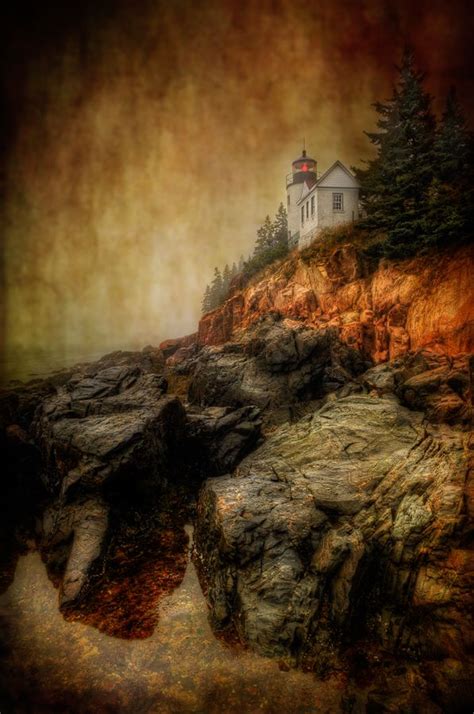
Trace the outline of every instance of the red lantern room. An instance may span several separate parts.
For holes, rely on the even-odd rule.
[[[305,148],[304,148],[300,157],[292,162],[292,183],[301,183],[306,182],[310,186],[314,185],[317,179],[316,171],[317,167],[317,161],[307,156]]]

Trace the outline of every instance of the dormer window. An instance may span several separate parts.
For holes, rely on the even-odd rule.
[[[344,210],[343,205],[343,193],[333,193],[333,211],[342,211]]]

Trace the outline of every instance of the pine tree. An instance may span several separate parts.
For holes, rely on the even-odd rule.
[[[262,225],[257,231],[257,237],[254,250],[254,257],[263,256],[268,249],[271,248],[273,237],[273,225],[269,215],[267,215]]]
[[[471,140],[466,121],[456,95],[455,87],[451,87],[448,93],[440,127],[436,135],[435,147],[437,174],[442,181],[452,182],[454,177],[458,179],[465,177],[470,168],[471,150]]]
[[[220,305],[222,296],[222,277],[219,269],[216,267],[214,270],[214,275],[213,280],[211,284],[210,291],[210,300],[211,310],[215,309]]]
[[[379,117],[377,122],[378,132],[366,133],[372,143],[377,149],[377,157],[368,163],[368,168],[356,172],[361,185],[361,199],[366,213],[365,226],[387,236],[383,246],[383,254],[395,257],[403,257],[413,253],[425,242],[426,220],[429,188],[433,177],[434,163],[433,145],[434,141],[435,121],[431,108],[431,98],[423,89],[424,75],[415,69],[413,53],[406,49],[403,56],[398,83],[390,100],[384,104],[379,102],[374,105]]]
[[[274,250],[282,256],[288,252],[288,229],[287,212],[282,202],[280,204],[273,223],[273,235],[272,237]],[[280,258],[280,255],[275,256]]]
[[[427,220],[427,244],[442,245],[465,239],[471,233],[474,220],[473,142],[454,89],[451,88],[446,99],[445,109],[435,138],[436,171],[432,180],[429,196],[430,205]]]
[[[281,202],[273,222],[267,214],[263,224],[257,231],[257,238],[255,243],[253,255],[248,258],[245,262],[242,271],[246,277],[249,277],[274,261],[283,257],[287,254],[288,250],[287,215],[284,205]]]
[[[227,298],[229,290],[231,278],[231,272],[228,264],[226,264],[222,275],[222,284],[221,303]]]
[[[202,314],[206,314],[208,312],[212,309],[211,302],[211,290],[209,285],[207,285],[203,296],[202,303]]]

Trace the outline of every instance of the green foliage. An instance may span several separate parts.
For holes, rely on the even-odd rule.
[[[222,298],[223,288],[223,282],[221,273],[218,267],[215,267],[213,279],[210,287],[210,291],[208,305],[208,310],[212,310],[216,308],[220,303]]]
[[[469,236],[474,222],[474,170],[473,142],[453,87],[448,94],[442,120],[435,137],[435,150],[437,169],[433,177],[428,194],[427,229],[430,240],[426,243],[440,245],[454,242]]]
[[[207,286],[202,301],[202,310],[203,314],[215,309],[227,299],[231,283],[234,277],[240,273],[245,281],[271,263],[284,257],[288,252],[287,223],[287,214],[285,208],[281,202],[273,222],[268,215],[263,224],[257,231],[257,237],[252,255],[245,261],[242,255],[237,266],[235,261],[230,269],[227,263],[222,273],[215,267],[213,280],[211,286]]]
[[[207,285],[202,299],[202,314],[205,314],[211,310],[212,310],[211,291],[210,287],[211,286]]]
[[[384,248],[386,254],[400,257],[410,252],[414,245],[423,241],[426,215],[426,196],[433,174],[433,161],[435,122],[431,109],[431,97],[423,91],[423,75],[415,70],[411,52],[406,51],[403,57],[398,85],[394,90],[392,98],[386,104],[378,103],[374,105],[379,117],[377,122],[378,132],[366,133],[371,142],[377,149],[377,157],[369,162],[366,170],[357,170],[356,174],[361,184],[361,200],[366,213],[365,226],[387,235]]]
[[[263,224],[257,231],[257,237],[253,253],[244,264],[242,272],[245,279],[248,279],[271,263],[286,256],[288,252],[288,242],[287,213],[285,208],[281,202],[273,222],[268,215]]]
[[[423,74],[415,69],[412,51],[406,50],[403,56],[398,83],[390,100],[374,105],[379,117],[377,123],[379,131],[366,134],[377,150],[377,156],[365,168],[355,170],[361,185],[361,200],[366,216],[360,223],[361,227],[380,234],[380,241],[373,253],[393,258],[402,258],[422,252],[432,246],[443,246],[465,235],[472,224],[472,141],[454,92],[450,92],[440,126],[438,128],[431,108],[431,98],[423,89]]]

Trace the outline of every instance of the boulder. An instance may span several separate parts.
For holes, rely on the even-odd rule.
[[[337,330],[330,328],[323,330],[309,329],[297,323],[268,316],[243,335],[241,340],[221,346],[204,347],[194,361],[194,371],[189,390],[190,403],[206,406],[230,406],[255,405],[263,409],[285,407],[302,400],[316,399],[351,382],[369,366],[359,353],[340,341]]]
[[[181,349],[189,348],[196,343],[197,339],[197,332],[180,338],[168,339],[160,343],[159,348],[163,354],[166,360],[170,357],[176,352]]]
[[[42,523],[42,555],[47,565],[49,574],[60,585],[60,606],[73,606],[89,587],[94,576],[99,571],[106,543],[109,517],[109,507],[101,497],[81,497],[71,504],[64,504],[58,501],[44,511]]]
[[[167,481],[168,455],[184,431],[185,413],[180,401],[175,397],[163,395],[167,382],[158,374],[141,372],[140,368],[116,366],[100,370],[92,377],[74,376],[51,397],[44,401],[38,411],[33,427],[36,440],[43,454],[43,479],[50,491],[65,495],[73,485],[81,490],[102,488],[107,480],[124,476],[129,482],[144,476],[153,478],[162,485]]]
[[[255,446],[261,438],[261,430],[262,422],[259,409],[255,407],[243,407],[239,409],[232,409],[228,407],[210,407],[206,409],[190,407],[187,412],[186,439],[185,459],[189,470],[194,478],[205,478],[209,476],[221,475],[233,470],[236,466]]]
[[[166,395],[167,383],[161,375],[153,371],[145,372],[140,366],[119,358],[117,364],[100,362],[75,372],[38,406],[32,428],[33,436],[42,456],[41,477],[50,497],[50,503],[42,520],[40,547],[52,577],[57,576],[61,605],[70,609],[83,599],[97,575],[106,567],[107,545],[109,538],[109,511],[114,498],[124,499],[141,492],[150,493],[150,499],[164,494],[168,483],[178,469],[178,446],[184,439],[186,418],[184,408],[177,397]]]
[[[281,425],[267,441],[241,463],[234,474],[208,480],[200,493],[196,531],[196,560],[216,628],[234,626],[241,638],[260,653],[270,656],[310,657],[321,667],[334,661],[341,641],[347,645],[370,636],[387,650],[434,659],[451,658],[462,661],[469,649],[469,629],[465,625],[470,570],[463,513],[468,466],[464,448],[465,435],[446,426],[429,426],[422,414],[403,408],[393,396],[352,395],[331,402],[296,423]]]

